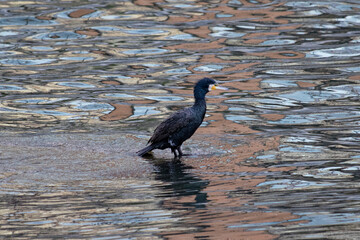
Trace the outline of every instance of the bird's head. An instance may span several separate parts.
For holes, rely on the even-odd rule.
[[[210,91],[215,89],[216,83],[217,82],[213,79],[209,78],[204,78],[200,80],[196,83],[194,90],[196,91],[197,89],[198,91],[201,90],[206,92],[206,93]]]
[[[219,89],[225,89],[223,88],[218,86],[215,80],[210,78],[204,78],[200,80],[199,80],[195,86],[194,91],[195,98],[204,98],[206,94],[212,90]]]

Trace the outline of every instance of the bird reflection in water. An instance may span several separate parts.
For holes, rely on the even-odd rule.
[[[187,208],[190,207],[201,208],[205,208],[206,204],[208,201],[207,197],[207,193],[202,191],[209,183],[209,181],[200,178],[194,174],[189,171],[193,168],[190,166],[185,164],[180,161],[168,161],[165,159],[151,159],[151,163],[155,165],[155,180],[158,180],[162,182],[158,187],[164,190],[157,196],[161,198],[172,197],[190,196],[195,195],[189,203],[188,197],[186,201],[178,201],[178,199],[173,199],[175,205],[180,205]]]

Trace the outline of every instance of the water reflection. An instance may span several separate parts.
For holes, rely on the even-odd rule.
[[[48,19],[42,19],[39,17],[27,16],[23,16],[25,17],[14,17],[0,18],[0,26],[17,26],[32,25],[39,26],[43,25],[45,26],[57,24],[55,21]]]
[[[46,237],[54,238],[61,237],[65,234],[77,238],[85,237],[98,238],[149,238],[156,239],[155,232],[162,230],[167,231],[177,228],[172,226],[175,220],[172,216],[173,213],[158,207],[156,199],[149,190],[147,198],[142,200],[138,199],[137,192],[145,193],[144,186],[138,186],[142,189],[134,190],[137,186],[133,184],[119,189],[105,189],[97,188],[96,193],[90,189],[43,193],[29,192],[16,195],[10,194],[2,194],[1,209],[10,209],[6,212],[3,212],[2,217],[3,220],[1,233],[2,237],[16,238],[31,234],[36,234],[37,238]],[[48,228],[48,231],[42,231],[41,228]]]
[[[359,32],[359,4],[355,1],[308,1],[266,0],[194,1],[103,1],[96,4],[90,1],[66,3],[39,0],[19,2],[13,1],[2,2],[0,57],[1,78],[0,89],[1,165],[0,180],[1,235],[6,237],[45,238],[61,237],[110,238],[193,239],[243,238],[256,239],[357,238],[358,211],[359,143]],[[169,162],[169,152],[156,151],[152,160],[146,161],[137,158],[133,152],[143,145],[157,123],[177,109],[191,105],[193,83],[200,78],[211,76],[230,90],[208,94],[208,111],[205,121],[197,133],[184,147],[191,155],[184,158],[182,163]],[[70,133],[68,139],[57,134]],[[86,138],[78,132],[86,132]]]
[[[155,160],[156,172],[155,180],[160,180],[162,184],[157,186],[163,190],[160,196],[165,198],[170,197],[179,196],[183,197],[188,196],[193,196],[194,199],[187,202],[181,202],[182,206],[173,207],[166,206],[170,209],[184,208],[188,209],[190,207],[200,208],[204,208],[208,202],[207,197],[207,193],[201,191],[208,185],[208,181],[200,179],[199,177],[193,174],[188,170],[193,168],[185,164],[180,161],[163,161]]]

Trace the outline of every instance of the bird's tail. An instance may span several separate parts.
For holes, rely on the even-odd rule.
[[[145,155],[145,154],[149,152],[155,148],[155,146],[151,145],[149,146],[148,146],[142,149],[137,152],[138,156],[142,156],[141,157]]]

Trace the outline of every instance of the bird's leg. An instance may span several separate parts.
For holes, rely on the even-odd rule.
[[[176,148],[171,148],[171,150],[174,154],[174,158],[175,160],[178,156],[176,152]]]
[[[181,146],[178,146],[177,149],[179,153],[179,157],[186,156],[191,156],[191,154],[183,154],[182,149],[181,151]]]
[[[179,157],[183,156],[182,149],[181,151],[181,146],[178,146],[177,148],[179,155]]]

